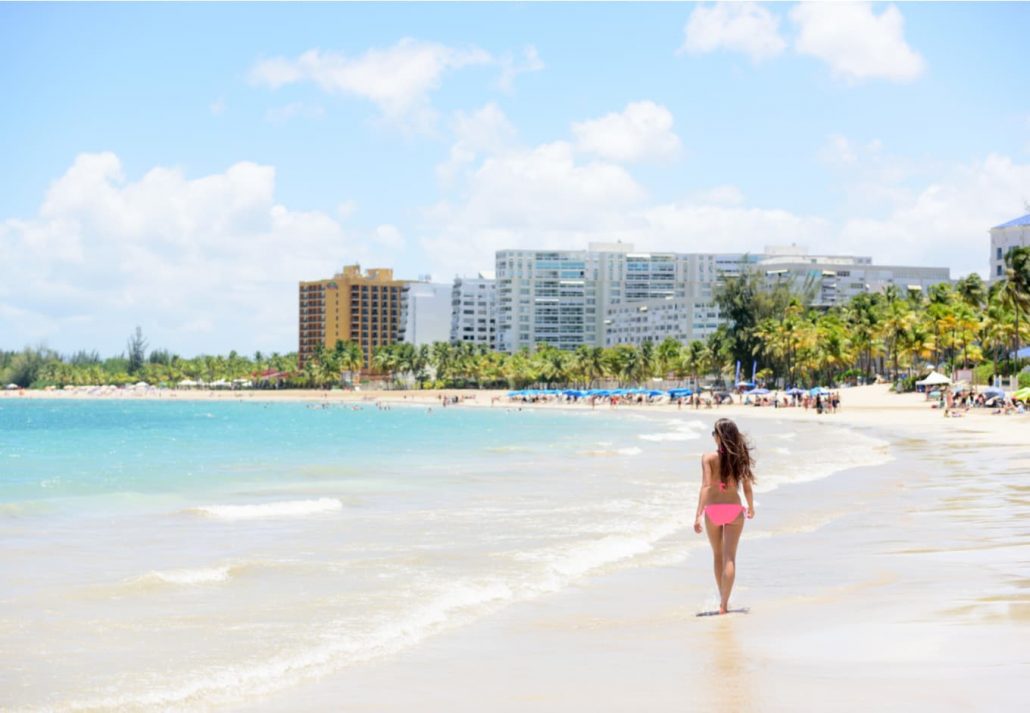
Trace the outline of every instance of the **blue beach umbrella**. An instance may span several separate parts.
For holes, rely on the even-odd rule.
[[[766,395],[770,393],[769,389],[761,388],[757,388],[752,390],[744,393],[747,395]]]

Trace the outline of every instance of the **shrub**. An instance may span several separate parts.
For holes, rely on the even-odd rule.
[[[995,366],[993,362],[986,362],[974,368],[974,377],[977,384],[986,384],[990,383],[995,373]]]
[[[1022,371],[1018,376],[1018,384],[1019,388],[1023,388],[1030,387],[1030,372],[1026,371]]]
[[[896,393],[905,393],[914,391],[915,387],[915,381],[919,378],[916,376],[908,376],[898,380],[895,384],[894,389]]]

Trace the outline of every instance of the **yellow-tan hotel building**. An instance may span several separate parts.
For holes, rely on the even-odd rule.
[[[338,340],[356,342],[364,353],[364,367],[368,368],[376,348],[397,342],[401,323],[402,305],[408,281],[394,279],[392,268],[370,268],[363,274],[359,265],[347,265],[334,278],[299,282],[299,342],[298,357],[301,368],[320,343],[331,350]]]

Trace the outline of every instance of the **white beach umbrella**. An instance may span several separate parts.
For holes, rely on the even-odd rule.
[[[927,377],[915,382],[916,385],[931,386],[951,384],[951,379],[936,371],[932,371]]]

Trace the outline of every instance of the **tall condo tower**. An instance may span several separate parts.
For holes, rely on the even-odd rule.
[[[332,350],[338,340],[358,343],[364,357],[364,365],[367,369],[377,347],[395,343],[401,330],[402,307],[408,282],[394,279],[392,268],[370,268],[363,274],[359,265],[348,265],[331,279],[299,282],[299,361],[302,368],[319,343]]]

